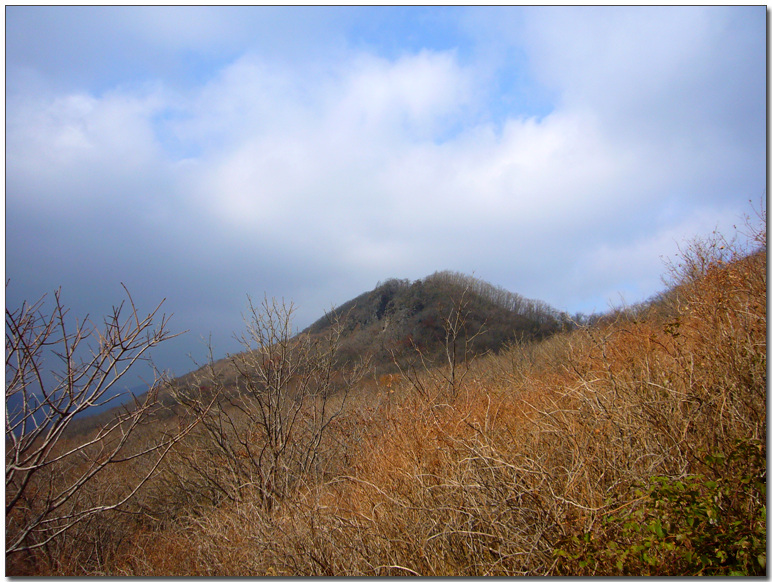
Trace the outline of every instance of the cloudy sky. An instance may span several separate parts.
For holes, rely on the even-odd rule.
[[[298,304],[296,327],[303,328],[330,309],[392,277],[415,279],[446,269],[464,272],[568,312],[596,312],[645,299],[662,289],[663,257],[673,257],[680,242],[718,227],[727,231],[766,194],[766,8],[434,8],[6,7],[6,302],[10,308],[60,287],[74,314],[100,317],[123,298],[123,282],[145,312],[164,298],[174,331],[191,330],[156,353],[157,364],[178,374],[192,369],[187,354],[204,358],[202,338],[211,335],[217,356],[238,348],[231,335],[241,330],[247,295],[284,297]]]

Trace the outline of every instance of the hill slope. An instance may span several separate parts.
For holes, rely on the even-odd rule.
[[[474,338],[469,347],[470,355],[499,351],[503,346],[514,341],[530,341],[543,339],[559,331],[567,320],[566,316],[541,301],[530,300],[470,276],[444,270],[413,282],[408,280],[390,279],[340,306],[314,323],[303,331],[313,334],[325,332],[336,318],[342,318],[344,326],[341,356],[346,361],[365,355],[372,356],[374,365],[389,368],[393,357],[402,357],[418,349],[427,357],[432,358],[444,352],[448,325],[459,316],[458,338],[459,342]]]
[[[499,575],[763,575],[767,573],[766,511],[767,357],[766,228],[749,252],[717,237],[691,244],[670,269],[670,286],[652,302],[617,312],[539,342],[516,344],[475,360],[462,380],[463,389],[448,393],[442,367],[395,375],[385,384],[363,377],[349,394],[318,392],[302,406],[266,404],[261,410],[280,414],[250,417],[245,399],[220,399],[192,433],[167,455],[155,474],[120,513],[100,513],[67,529],[53,547],[14,557],[7,572],[46,575],[362,576],[404,573],[437,577]],[[339,308],[349,314],[348,339],[371,328],[377,336],[419,320],[427,305],[418,301],[433,288],[459,283],[467,306],[488,300],[499,306],[517,298],[465,276],[443,273],[415,283],[389,282]],[[123,459],[87,483],[78,503],[91,499],[101,505],[123,487],[135,487],[145,458]],[[542,304],[526,301],[515,314],[543,326],[561,319]],[[139,438],[151,442],[179,421],[154,417]],[[286,478],[261,486],[278,469]],[[320,320],[308,332],[321,333],[327,324]],[[297,465],[298,451],[314,463]],[[59,462],[56,477],[72,469]],[[89,455],[78,455],[77,462],[90,463]]]
[[[566,328],[568,317],[542,301],[531,300],[471,276],[449,271],[441,271],[412,282],[406,279],[390,279],[348,301],[322,317],[300,333],[315,335],[326,333],[338,317],[343,324],[337,360],[342,365],[368,358],[376,375],[398,371],[395,360],[402,366],[410,366],[419,349],[423,360],[420,367],[447,364],[446,333],[447,320],[461,310],[457,338],[457,357],[460,362],[485,353],[496,353],[513,342],[527,342],[543,340]],[[210,373],[203,370],[206,366],[177,377],[159,390],[158,398],[168,407],[166,415],[172,414],[176,404],[169,389],[199,386]],[[88,417],[81,418],[72,426],[71,433],[84,433],[106,424],[120,406],[116,404]],[[237,375],[232,355],[212,363],[212,372],[216,373],[225,388],[235,386]]]

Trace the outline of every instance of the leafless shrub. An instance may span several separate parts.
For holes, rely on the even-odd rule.
[[[294,305],[265,298],[259,307],[250,300],[245,332],[240,338],[245,351],[232,357],[231,361],[237,372],[236,385],[225,386],[210,363],[202,380],[210,394],[207,401],[200,388],[194,393],[177,391],[178,400],[197,415],[210,402],[214,403],[209,413],[203,416],[202,428],[186,451],[180,453],[189,467],[188,473],[198,475],[194,486],[208,488],[212,493],[236,502],[257,496],[265,509],[269,509],[300,484],[311,481],[323,474],[325,465],[331,458],[327,436],[331,425],[342,413],[351,386],[361,378],[365,365],[345,369],[336,367],[342,322],[335,321],[329,332],[321,336],[295,333],[291,327]]]
[[[451,402],[456,399],[465,377],[468,373],[471,362],[475,359],[472,349],[475,340],[486,331],[484,324],[473,331],[468,324],[470,313],[470,288],[474,280],[469,278],[459,292],[455,291],[450,298],[450,307],[439,315],[444,335],[444,343],[440,360],[433,359],[411,340],[410,345],[413,357],[406,362],[400,363],[400,355],[392,350],[392,360],[402,375],[424,398],[439,399],[445,402]],[[440,383],[441,387],[438,393],[430,393],[426,382],[433,384]]]
[[[6,312],[6,558],[14,557],[14,565],[19,564],[18,555],[24,553],[28,558],[36,551],[48,551],[55,541],[60,541],[79,524],[90,523],[110,511],[125,507],[155,471],[163,458],[191,427],[184,427],[172,434],[159,432],[151,440],[140,443],[133,437],[153,416],[158,407],[156,401],[160,380],[157,375],[150,384],[147,394],[126,407],[105,425],[82,437],[66,435],[78,415],[108,402],[114,388],[132,366],[148,359],[149,350],[176,336],[168,331],[168,319],[163,315],[157,328],[153,326],[161,305],[144,317],[140,316],[128,292],[128,302],[116,306],[100,328],[88,319],[71,325],[59,291],[56,291],[52,311],[44,313],[44,298],[32,304],[24,303],[18,310]],[[130,479],[95,496],[93,486],[104,472],[151,457],[152,461]]]

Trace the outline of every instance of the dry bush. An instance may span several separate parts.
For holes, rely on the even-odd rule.
[[[360,395],[352,394],[326,431],[327,447],[337,453],[320,479],[305,479],[267,510],[255,490],[220,503],[198,504],[199,512],[176,518],[164,531],[147,529],[127,546],[113,572],[142,575],[478,575],[758,573],[766,561],[765,495],[759,494],[766,482],[766,252],[762,239],[751,253],[715,240],[693,244],[675,270],[673,288],[648,305],[616,311],[594,323],[534,344],[514,344],[498,355],[468,361],[449,395],[450,370],[411,370],[408,374],[374,379]],[[193,443],[187,451],[205,452]]]
[[[466,395],[439,407],[442,384],[424,375],[420,396],[405,404],[393,417],[392,425],[364,444],[355,472],[345,478],[357,487],[344,497],[362,541],[360,573],[416,573],[434,575],[539,574],[556,572],[556,548],[572,535],[602,530],[603,519],[642,505],[631,489],[659,475],[680,479],[707,471],[706,454],[733,455],[739,439],[763,439],[766,429],[766,254],[763,249],[749,256],[735,256],[731,262],[701,256],[693,261],[704,266],[701,276],[679,281],[677,307],[666,320],[643,309],[626,310],[599,325],[488,360],[494,371],[475,370],[468,378]],[[720,245],[695,243],[690,252],[701,254]],[[580,572],[561,563],[562,572]]]
[[[250,303],[247,330],[242,339],[245,351],[230,358],[231,368],[236,371],[235,382],[228,384],[222,376],[230,371],[211,362],[192,383],[174,390],[177,401],[195,417],[202,416],[201,425],[167,461],[156,484],[157,496],[167,495],[167,509],[172,516],[188,514],[204,516],[209,508],[222,504],[259,503],[269,513],[275,504],[290,496],[296,488],[316,483],[333,470],[348,445],[337,428],[352,385],[361,379],[365,365],[338,367],[341,322],[336,320],[325,334],[295,334],[291,326],[294,306],[266,298],[260,307]]]
[[[99,326],[87,318],[81,321],[73,319],[56,291],[52,309],[46,309],[44,298],[33,304],[25,303],[15,311],[6,310],[6,561],[8,573],[21,574],[72,572],[79,574],[91,568],[100,569],[109,550],[121,536],[120,513],[127,511],[142,486],[148,481],[171,448],[188,432],[195,422],[170,433],[159,429],[157,423],[150,434],[143,429],[156,419],[161,407],[156,398],[162,381],[153,367],[154,378],[144,396],[114,413],[100,426],[90,431],[77,429],[80,415],[104,405],[117,396],[116,389],[129,370],[141,362],[148,362],[151,349],[176,336],[168,331],[168,318],[158,315],[161,304],[144,317],[140,315],[127,289],[127,301],[115,307]]]
[[[735,524],[754,522],[765,509],[765,500],[746,486],[766,479],[766,465],[747,465],[737,474],[738,465],[718,463],[714,460],[734,458],[752,443],[759,443],[765,452],[766,416],[766,252],[762,229],[757,231],[759,247],[749,253],[717,235],[691,244],[671,273],[675,286],[647,318],[625,317],[602,333],[597,329],[586,330],[595,348],[583,367],[574,368],[584,387],[581,398],[587,417],[608,426],[598,436],[616,435],[603,445],[618,455],[613,466],[619,476],[618,498],[610,497],[603,508],[591,514],[595,522],[562,545],[571,549],[561,554],[561,572],[574,574],[629,573],[664,575],[702,572],[725,573],[754,573],[766,563],[765,550],[752,556],[744,555],[748,547],[763,548],[758,530],[746,533]],[[682,522],[670,512],[674,503],[678,506],[677,516],[697,511],[719,511],[709,520],[730,520],[716,527],[735,530],[737,540],[715,536],[697,552],[688,539],[709,539],[705,531],[687,531],[700,519]],[[717,509],[703,503],[702,478],[709,483],[734,483],[728,488],[738,493],[727,496]],[[648,515],[654,538],[636,529],[634,537],[628,531]],[[648,492],[636,498],[634,486]],[[742,537],[741,549],[732,547]],[[610,525],[601,527],[600,517]]]

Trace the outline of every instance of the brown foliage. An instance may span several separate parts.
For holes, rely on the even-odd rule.
[[[693,243],[672,273],[672,288],[649,307],[621,310],[593,325],[556,335],[540,343],[514,344],[501,353],[473,360],[449,397],[446,375],[425,371],[416,390],[416,377],[380,376],[352,391],[341,414],[329,425],[327,447],[335,443],[336,456],[322,479],[304,481],[268,509],[256,494],[210,506],[201,505],[133,536],[112,563],[111,573],[143,575],[420,575],[445,576],[588,574],[589,565],[560,560],[556,551],[574,536],[611,540],[604,521],[640,506],[644,500],[632,494],[635,486],[658,475],[678,480],[708,472],[704,453],[730,454],[738,439],[757,439],[766,444],[766,241],[757,240],[756,250],[729,256],[716,240]],[[630,565],[628,573],[658,573]],[[680,564],[670,563],[667,572],[679,572]],[[184,475],[184,464],[172,468]]]

